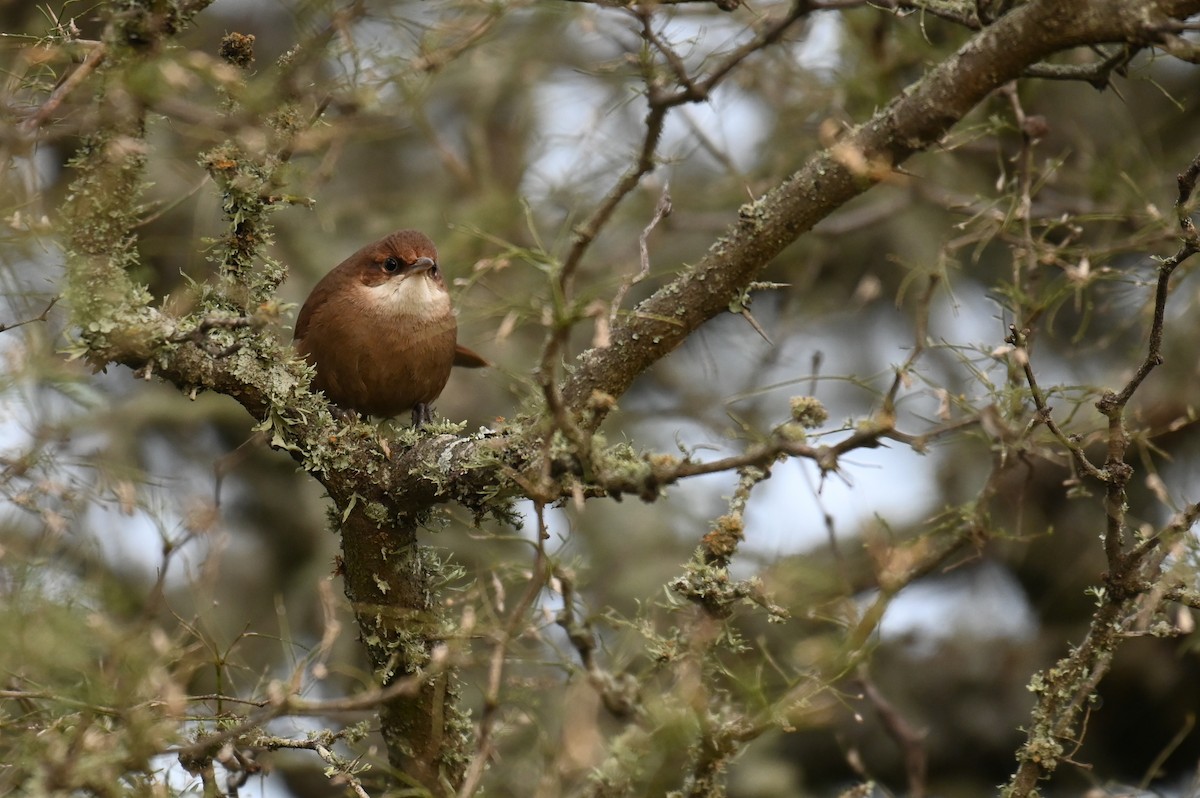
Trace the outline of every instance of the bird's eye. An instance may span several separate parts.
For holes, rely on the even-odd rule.
[[[433,277],[437,277],[439,274],[439,268],[435,263],[430,269],[430,273]]]
[[[401,262],[395,257],[388,257],[383,264],[383,269],[386,273],[393,274],[397,273],[401,267]]]

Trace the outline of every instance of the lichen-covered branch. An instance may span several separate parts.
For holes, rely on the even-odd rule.
[[[1050,776],[1067,754],[1062,740],[1073,737],[1080,713],[1107,671],[1121,641],[1139,625],[1141,616],[1155,612],[1172,586],[1162,585],[1164,557],[1151,556],[1155,549],[1168,545],[1190,530],[1198,517],[1194,504],[1157,533],[1130,547],[1126,518],[1128,502],[1127,487],[1134,472],[1127,460],[1129,441],[1125,418],[1128,403],[1153,370],[1160,365],[1170,279],[1177,266],[1200,250],[1200,241],[1190,215],[1190,200],[1200,173],[1200,156],[1178,178],[1179,192],[1175,204],[1182,240],[1179,251],[1159,264],[1146,356],[1121,391],[1106,391],[1095,406],[1107,419],[1106,459],[1102,469],[1091,464],[1080,445],[1068,439],[1055,423],[1043,393],[1038,387],[1024,342],[1024,334],[1014,331],[1009,341],[1015,345],[1042,423],[1046,424],[1063,447],[1070,452],[1084,474],[1105,486],[1106,525],[1103,538],[1108,568],[1104,586],[1096,590],[1098,603],[1086,639],[1049,669],[1035,676],[1030,688],[1038,697],[1026,741],[1018,753],[1018,768],[1004,794],[1021,798],[1034,795],[1039,781]]]

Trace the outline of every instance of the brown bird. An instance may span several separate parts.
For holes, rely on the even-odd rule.
[[[441,394],[453,366],[478,367],[489,365],[479,354],[456,344],[457,324],[432,240],[416,230],[399,230],[359,250],[328,273],[314,288],[299,313],[294,334],[296,348],[317,371],[311,385],[342,410],[389,418],[411,409],[414,427],[433,420],[429,405]]]

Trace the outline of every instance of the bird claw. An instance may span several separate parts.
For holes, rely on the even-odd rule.
[[[343,408],[331,402],[329,406],[331,413],[336,420],[345,423],[352,423],[359,420],[359,414],[356,410]]]
[[[418,403],[412,407],[412,422],[414,428],[419,428],[428,423],[433,423],[433,415],[431,407],[425,403]]]

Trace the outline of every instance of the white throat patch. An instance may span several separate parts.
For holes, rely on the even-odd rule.
[[[450,306],[449,293],[423,272],[403,278],[393,278],[377,286],[367,287],[377,302],[390,314],[423,318],[440,317],[449,312]]]

